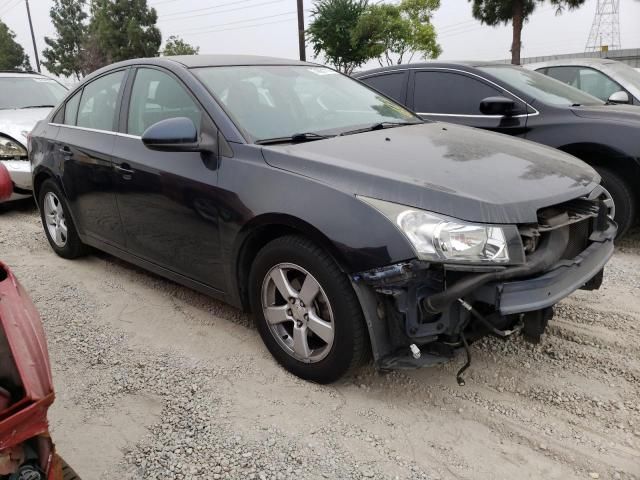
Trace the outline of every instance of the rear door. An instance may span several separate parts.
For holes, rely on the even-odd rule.
[[[126,101],[114,153],[115,170],[117,174],[118,204],[125,231],[128,251],[150,262],[215,288],[222,290],[224,277],[220,263],[218,194],[217,181],[217,165],[215,156],[197,152],[163,152],[148,150],[141,141],[141,136],[148,127],[161,120],[179,117],[189,117],[199,129],[216,138],[217,130],[198,102],[181,80],[167,70],[147,66],[137,68]]]
[[[407,86],[409,75],[409,70],[404,70],[402,71],[376,74],[369,76],[359,78],[359,80],[400,103],[406,105]]]
[[[61,169],[64,192],[70,205],[75,222],[82,233],[95,239],[119,247],[124,246],[124,235],[116,202],[114,178],[111,157],[115,143],[117,121],[127,70],[123,69],[103,75],[87,84],[66,102],[64,108],[64,117],[56,139],[56,156],[63,166]]]
[[[412,71],[412,77],[409,81],[409,107],[425,119],[437,120],[465,125],[518,136],[522,136],[526,133],[527,113],[527,106],[524,102],[498,86],[479,76],[465,71],[446,69],[420,69]],[[511,98],[516,104],[516,113],[510,116],[494,115],[485,115],[480,110],[480,104],[483,99],[498,96]]]

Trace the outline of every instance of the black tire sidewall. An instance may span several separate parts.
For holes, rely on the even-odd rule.
[[[43,228],[48,241],[53,250],[61,257],[71,259],[76,258],[84,254],[86,248],[80,239],[72,219],[69,207],[65,197],[58,185],[53,179],[47,179],[42,185],[38,193],[38,204]],[[67,228],[67,241],[63,247],[57,246],[51,237],[48,230],[44,210],[44,198],[47,192],[53,192],[61,203],[64,210],[65,221]]]
[[[259,252],[252,266],[250,278],[250,295],[251,305],[259,332],[268,349],[280,364],[294,374],[304,379],[322,383],[329,383],[335,381],[347,373],[354,364],[358,364],[361,353],[364,322],[360,305],[346,276],[326,253],[302,240],[296,244],[296,249],[291,248],[291,242],[278,238]],[[307,270],[320,284],[327,296],[334,316],[334,341],[331,351],[323,360],[315,363],[304,363],[294,358],[285,351],[273,336],[264,317],[261,298],[262,282],[271,268],[280,263],[293,263]]]
[[[615,220],[618,225],[617,239],[621,239],[629,229],[635,223],[636,201],[635,195],[626,182],[617,174],[605,168],[598,167],[597,170],[602,179],[602,185],[612,196],[616,209]]]

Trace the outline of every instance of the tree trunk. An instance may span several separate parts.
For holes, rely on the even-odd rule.
[[[523,11],[524,9],[523,0],[513,0],[513,14],[512,18],[513,28],[513,37],[511,51],[512,61],[510,62],[514,65],[520,65],[521,51],[521,36],[523,24]]]

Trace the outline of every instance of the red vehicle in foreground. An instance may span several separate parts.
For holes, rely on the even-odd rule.
[[[48,432],[47,412],[54,400],[54,394],[48,353],[43,329],[39,315],[30,298],[5,264],[0,261],[0,480],[71,480],[80,478],[56,455],[53,443]],[[0,163],[0,201],[10,196],[13,189],[9,174]]]

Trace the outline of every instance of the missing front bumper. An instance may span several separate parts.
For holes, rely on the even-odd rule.
[[[463,347],[463,336],[472,341],[493,332],[462,305],[468,303],[497,330],[510,332],[520,325],[529,338],[538,339],[550,317],[552,306],[579,288],[593,289],[599,287],[603,268],[613,253],[613,243],[610,237],[592,244],[571,260],[561,260],[544,273],[525,278],[501,281],[489,281],[466,293],[462,303],[457,299],[438,312],[429,312],[421,307],[426,297],[446,292],[450,277],[484,275],[488,272],[448,272],[445,266],[415,260],[353,275],[352,281],[363,308],[369,331],[376,365],[381,368],[418,368],[448,361]],[[414,358],[409,348],[416,344],[424,354],[418,359]]]

